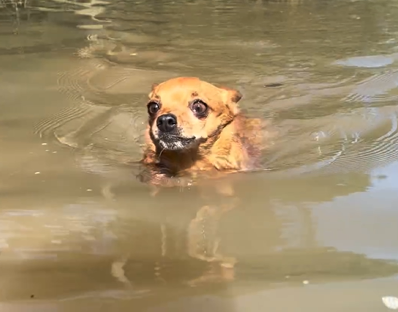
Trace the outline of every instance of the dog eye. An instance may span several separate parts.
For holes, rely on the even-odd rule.
[[[147,106],[148,112],[151,116],[152,115],[156,114],[159,110],[160,109],[160,105],[158,103],[154,102],[150,102],[150,104],[149,102]]]
[[[203,102],[199,100],[195,100],[191,105],[191,107],[190,107],[193,113],[198,117],[203,117],[206,115],[208,108],[208,106]]]

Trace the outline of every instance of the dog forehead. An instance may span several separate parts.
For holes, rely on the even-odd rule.
[[[161,98],[167,98],[175,100],[192,97],[202,96],[211,97],[220,96],[222,90],[211,84],[194,77],[181,77],[179,78],[171,79],[160,84],[159,84],[155,90],[156,95]]]

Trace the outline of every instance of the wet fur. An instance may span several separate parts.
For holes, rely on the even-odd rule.
[[[163,111],[172,112],[177,116],[179,123],[185,125],[185,129],[197,134],[199,130],[202,136],[199,144],[193,148],[178,150],[165,150],[157,144],[153,134],[153,129],[156,118],[150,116],[146,134],[146,147],[142,162],[150,170],[149,183],[167,186],[170,182],[166,178],[192,178],[200,174],[211,176],[219,176],[224,173],[229,172],[245,171],[258,168],[259,164],[262,141],[261,135],[264,125],[262,120],[255,118],[248,118],[241,113],[237,104],[242,96],[238,91],[227,88],[219,88],[195,78],[182,77],[169,80],[159,85],[154,85],[149,97],[151,100],[169,96],[173,101],[166,100],[163,104]],[[190,97],[190,93],[200,98],[205,98],[209,106],[215,109],[204,121],[197,125],[195,119],[191,119],[187,101]]]

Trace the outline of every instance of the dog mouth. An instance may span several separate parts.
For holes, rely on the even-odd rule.
[[[173,134],[165,134],[163,133],[158,136],[157,140],[159,144],[159,146],[165,150],[184,150],[192,148],[195,144],[197,140],[195,136],[191,137],[188,138]]]

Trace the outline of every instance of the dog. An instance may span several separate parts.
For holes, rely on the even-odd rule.
[[[146,141],[142,163],[147,170],[147,174],[140,176],[142,181],[149,183],[154,189],[153,196],[157,194],[162,187],[173,186],[189,186],[201,178],[218,178],[225,177],[230,173],[259,169],[261,165],[261,155],[264,148],[264,133],[265,122],[258,118],[250,118],[241,112],[238,103],[243,95],[237,90],[225,87],[219,87],[195,77],[177,77],[152,86],[147,104],[148,122],[145,134]],[[221,254],[219,250],[220,239],[217,234],[218,223],[224,214],[232,209],[238,204],[230,181],[226,179],[220,179],[212,189],[223,196],[222,205],[205,205],[198,209],[195,216],[190,222],[188,229],[187,249],[189,256],[216,264],[216,271],[223,281],[230,280],[233,275],[235,259]],[[215,233],[214,239],[208,242],[210,249],[204,253],[198,250],[197,235],[203,231],[203,222],[213,224]],[[214,279],[213,273],[208,273],[192,283]],[[202,198],[209,198],[209,193],[207,187],[199,187]]]
[[[153,185],[170,186],[183,184],[182,179],[191,179],[201,176],[213,177],[230,172],[247,171],[259,168],[262,145],[262,130],[265,122],[258,118],[249,118],[242,114],[238,106],[242,96],[239,91],[225,87],[219,87],[195,77],[177,77],[152,86],[147,105],[148,117],[148,125],[146,131],[146,148],[142,162],[150,171],[148,182]]]

